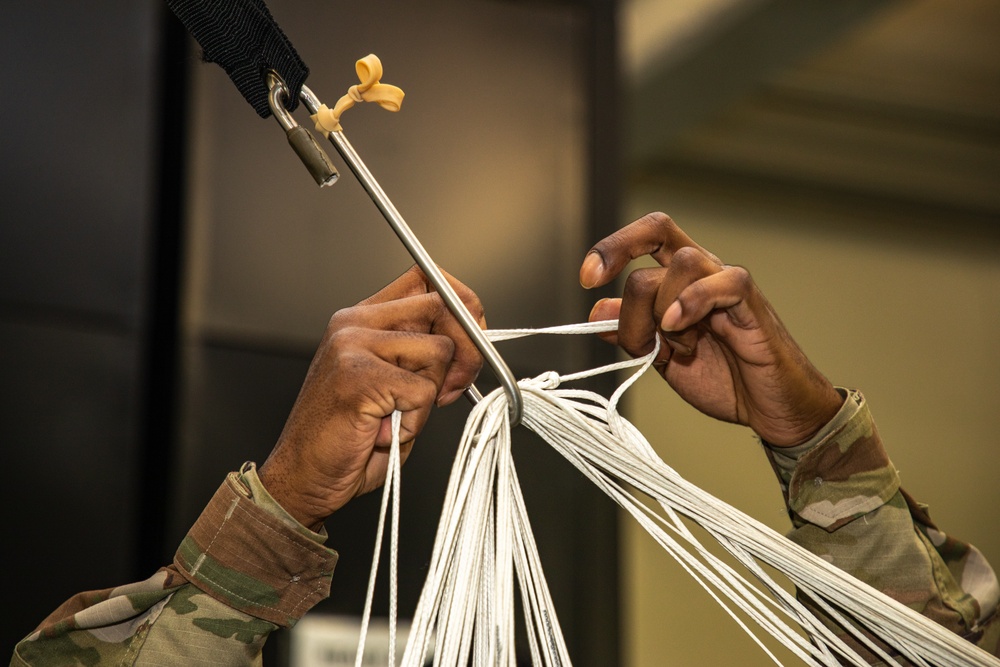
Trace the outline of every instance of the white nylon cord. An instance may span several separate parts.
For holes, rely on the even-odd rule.
[[[683,479],[659,457],[639,431],[616,411],[620,397],[652,363],[656,350],[645,357],[563,376],[551,371],[519,382],[524,402],[524,422],[633,517],[723,608],[778,665],[782,664],[739,614],[756,623],[807,665],[868,664],[760,567],[763,562],[782,573],[838,624],[889,665],[898,664],[855,626],[854,622],[919,666],[1000,666],[998,659],[795,544],[764,525]],[[428,572],[401,663],[402,667],[422,667],[434,642],[433,664],[451,667],[470,664],[515,666],[514,575],[518,582],[533,665],[566,666],[571,664],[545,579],[512,460],[506,394],[499,388],[475,405],[468,419],[451,474]],[[607,399],[588,391],[559,388],[560,383],[635,366],[641,367]],[[539,333],[592,333],[617,329],[616,320],[535,330],[487,330],[490,340],[503,340]],[[390,486],[394,487],[393,534],[398,520],[399,481],[397,449],[395,472],[388,473],[364,620],[367,625]],[[753,575],[756,585],[706,549],[690,531],[681,516],[701,526]],[[655,500],[663,511],[661,516],[639,500],[639,492]],[[390,624],[395,627],[395,606],[392,602]],[[394,418],[394,443],[398,435],[398,418]],[[393,563],[391,587],[395,591],[395,567]],[[365,633],[363,628],[358,665]]]
[[[367,633],[369,625],[380,554],[382,547],[385,520],[390,494],[392,498],[392,513],[390,531],[390,599],[389,622],[389,667],[393,667],[395,663],[396,629],[398,597],[398,531],[400,508],[401,465],[399,432],[402,414],[397,410],[391,414],[392,437],[374,550],[372,565],[361,626],[355,666],[362,667]]]

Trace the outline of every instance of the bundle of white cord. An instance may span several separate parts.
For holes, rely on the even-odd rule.
[[[784,574],[804,595],[889,665],[900,664],[875,645],[859,627],[885,642],[916,665],[940,667],[975,665],[1000,666],[998,659],[805,550],[764,525],[683,479],[657,456],[643,435],[616,411],[620,397],[652,363],[656,351],[645,357],[563,377],[553,372],[519,382],[524,402],[523,421],[637,520],[662,547],[710,594],[777,664],[781,664],[743,619],[750,618],[808,665],[868,664],[763,570],[761,562]],[[515,665],[515,574],[517,579],[533,665],[571,665],[547,587],[514,468],[506,396],[499,388],[476,405],[470,414],[450,478],[429,569],[402,660],[403,667],[421,667],[433,649],[434,665]],[[399,508],[398,440],[393,442],[364,620],[367,625],[388,500],[393,493],[393,560]],[[607,399],[588,391],[558,388],[567,381],[638,365],[639,369]],[[537,333],[590,333],[615,329],[616,321],[531,330],[490,330],[488,336],[497,341]],[[682,521],[682,516],[701,526],[753,575],[755,583],[707,550]],[[390,584],[390,643],[394,645],[396,581],[394,564]],[[660,515],[638,500],[639,492],[650,497],[663,509]],[[363,631],[356,660],[360,667],[364,641]]]

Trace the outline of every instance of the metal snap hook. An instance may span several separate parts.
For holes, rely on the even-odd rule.
[[[288,95],[288,90],[284,82],[276,72],[270,70],[267,74],[267,82],[269,90],[268,101],[271,111],[278,123],[285,131],[288,142],[320,187],[330,186],[339,179],[339,174],[326,152],[322,149],[309,130],[299,125],[284,106],[283,101]]]

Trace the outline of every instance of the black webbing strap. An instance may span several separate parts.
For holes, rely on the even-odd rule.
[[[268,103],[268,90],[265,80],[266,70],[273,69],[282,77],[290,92],[285,104],[289,110],[294,110],[298,103],[299,92],[309,73],[308,69],[271,15],[263,0],[166,0],[169,6],[202,48],[205,61],[219,64],[229,76],[240,92],[263,119],[271,115]]]

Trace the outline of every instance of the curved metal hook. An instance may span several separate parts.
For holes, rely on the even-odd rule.
[[[269,70],[266,75],[268,90],[268,103],[274,117],[285,132],[289,143],[320,187],[330,186],[339,178],[339,174],[330,159],[307,128],[298,125],[284,105],[283,100],[288,97],[289,92],[286,84],[275,71]]]
[[[269,91],[268,98],[269,106],[273,115],[279,123],[286,131],[296,126],[296,122],[289,112],[284,106],[283,98],[287,98],[288,94],[288,89],[282,78],[273,70],[269,70],[266,74],[266,81]]]

